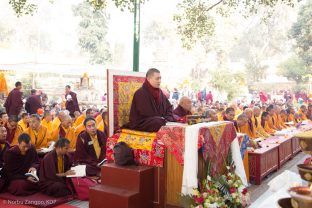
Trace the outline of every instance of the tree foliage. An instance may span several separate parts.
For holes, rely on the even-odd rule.
[[[299,12],[297,22],[294,23],[290,31],[290,37],[296,40],[295,50],[298,56],[302,58],[304,61],[306,66],[310,68],[309,74],[312,70],[312,0],[308,0],[306,4],[302,6]]]
[[[195,43],[213,35],[214,34],[215,24],[213,19],[211,16],[212,13],[217,13],[223,16],[228,16],[231,12],[239,10],[244,16],[248,16],[252,14],[256,14],[260,11],[266,10],[266,16],[270,16],[274,10],[275,6],[281,4],[292,6],[301,0],[247,0],[243,1],[237,0],[219,0],[215,1],[189,0],[181,0],[183,1],[177,4],[178,12],[174,17],[174,19],[177,24],[177,31],[181,38],[183,46],[190,50]],[[29,3],[30,0],[9,0],[10,3],[17,16],[32,14],[36,11],[37,5],[33,3]],[[111,0],[116,6],[122,10],[128,10],[133,11],[135,0]],[[107,0],[85,0],[96,10],[102,10],[107,4]],[[141,4],[149,0],[140,0]]]
[[[80,17],[79,28],[78,35],[79,33],[79,44],[83,51],[87,52],[90,56],[89,63],[94,64],[103,64],[111,61],[111,54],[109,48],[109,44],[105,39],[107,32],[107,25],[106,25],[108,17],[103,10],[95,10],[90,7],[87,2],[83,2],[78,5],[73,7],[74,15]]]
[[[298,84],[308,81],[308,77],[309,71],[307,67],[302,59],[296,56],[293,56],[287,60],[280,65],[279,68],[279,74],[286,77],[290,80],[292,80],[296,82]]]
[[[228,100],[232,100],[237,94],[238,93],[240,88],[246,84],[245,74],[244,74],[240,72],[233,72],[228,69],[220,69],[209,73],[210,78],[209,85],[213,87],[219,91],[220,92],[226,92]]]
[[[261,62],[257,57],[253,57],[253,58],[248,59],[246,65],[245,63],[247,79],[249,83],[256,82],[257,82],[265,78],[265,73],[268,67],[268,66],[262,63]]]
[[[211,14],[216,13],[225,17],[230,15],[232,11],[237,11],[246,17],[264,11],[263,19],[265,19],[270,16],[271,16],[276,6],[282,4],[293,7],[295,3],[299,2],[301,0],[247,0],[243,1],[237,0],[222,0],[214,1],[188,0],[184,0],[177,6],[179,13],[174,16],[174,19],[177,23],[177,30],[181,37],[184,46],[189,49],[198,41],[201,41],[203,38],[211,36],[214,34],[215,23],[211,17]]]

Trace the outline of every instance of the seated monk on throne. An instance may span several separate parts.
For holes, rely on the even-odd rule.
[[[169,121],[170,122],[176,121],[173,116],[173,112],[172,106],[169,101],[163,93],[160,88],[161,78],[160,71],[154,68],[152,68],[147,71],[146,75],[146,79],[142,87],[137,90],[134,95],[132,103],[130,112],[129,123],[124,126],[124,128],[128,128],[134,130],[150,132],[156,132]]]

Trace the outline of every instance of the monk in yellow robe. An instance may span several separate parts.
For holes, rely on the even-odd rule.
[[[235,116],[235,109],[231,107],[227,108],[226,109],[223,116],[222,120],[225,121],[233,121]]]
[[[13,115],[12,115],[8,118],[8,122],[3,126],[6,128],[7,133],[6,137],[6,141],[12,146],[18,144],[18,137],[19,137],[22,132],[23,134],[22,128],[18,125],[18,121],[17,116]]]
[[[75,121],[73,125],[73,127],[77,128],[80,124],[83,124],[84,119],[85,121],[86,115],[85,116],[86,112],[84,112],[78,116]]]
[[[237,120],[233,121],[234,125],[235,128],[237,133],[244,133],[240,130],[242,130],[242,127],[246,125],[247,123],[248,125],[248,118],[244,113],[239,115],[238,114]],[[248,181],[249,179],[249,163],[248,154],[246,151],[246,154],[245,154],[243,162],[246,176]]]
[[[269,117],[267,121],[266,122],[269,128],[272,129],[276,130],[280,130],[279,126],[277,124],[277,120],[274,115],[275,115],[275,110],[273,105],[271,105],[268,107],[267,108],[266,112],[268,113],[268,117]]]
[[[286,110],[280,110],[279,114],[278,115],[278,121],[281,127],[283,128],[287,128],[287,125],[285,124],[287,121],[287,115]]]
[[[274,108],[275,112],[273,116],[275,121],[276,121],[276,125],[275,125],[278,129],[282,129],[287,128],[287,127],[282,120],[281,115],[280,117],[281,108],[279,106],[275,105]]]
[[[28,113],[22,113],[21,118],[21,119],[18,123],[18,124],[21,128],[23,132],[24,131],[29,127],[29,121],[30,117]]]
[[[299,116],[300,114],[300,118],[303,122],[303,120],[308,120],[306,113],[307,115],[307,107],[305,105],[301,105],[298,111]]]
[[[224,112],[224,108],[219,108],[218,110],[217,108],[217,113],[218,121],[222,121],[223,119],[223,115],[225,111]]]
[[[61,123],[62,118],[66,115],[64,111],[60,111],[57,116],[53,119],[52,124],[52,128],[53,130],[58,128]]]
[[[249,108],[247,108],[244,110],[244,114],[247,116],[247,120],[248,119],[246,124],[242,126],[241,127],[240,129],[241,133],[247,134],[249,137],[249,138],[253,139],[257,138],[256,129],[252,121],[253,114],[253,110]]]
[[[287,116],[287,122],[294,122],[294,117],[295,111],[293,107],[289,107],[286,111],[288,115]]]
[[[82,123],[75,128],[75,133],[77,136],[84,131],[85,131],[85,125]],[[93,118],[94,114],[94,113],[93,109],[90,108],[86,110],[86,118],[91,117]]]
[[[253,113],[254,115],[252,119],[253,124],[254,124],[257,137],[261,137],[266,138],[270,136],[271,135],[267,133],[264,129],[261,124],[261,119],[260,117],[261,111],[259,107],[255,106],[253,109]]]
[[[205,116],[208,122],[214,122],[218,121],[218,116],[216,111],[212,109],[208,109],[205,113]]]
[[[301,117],[302,116],[298,113],[295,113],[294,116],[294,124],[296,125],[302,122]]]
[[[99,124],[102,120],[102,113],[104,112],[101,112],[96,116],[95,121],[96,119],[96,124],[99,125]]]
[[[42,126],[45,126],[50,134],[52,134],[53,130],[52,116],[50,112],[51,111],[45,111],[44,114],[43,118],[41,122]]]
[[[97,128],[98,130],[104,132],[107,136],[108,134],[108,112],[104,111],[103,113],[102,111],[101,117],[102,115],[102,120],[100,122],[97,126]]]
[[[75,126],[76,128],[75,123],[80,116],[82,114],[78,111],[75,111],[74,113],[74,117],[72,119],[73,123],[72,125],[74,128]]]
[[[265,131],[269,134],[274,134],[276,130],[271,128],[270,128],[269,124],[269,120],[271,120],[271,118],[268,113],[269,112],[263,112],[261,116],[261,125]]]
[[[65,116],[62,120],[61,124],[58,129],[56,129],[53,131],[52,138],[53,141],[57,141],[60,138],[65,138],[69,140],[70,141],[70,145],[69,146],[71,151],[74,151],[76,147],[76,142],[77,136],[76,136],[74,127],[72,127],[72,120],[70,116],[69,115],[65,115]]]
[[[51,135],[48,131],[46,127],[41,125],[40,118],[37,114],[34,114],[30,116],[30,122],[29,126],[31,126],[24,132],[27,133],[31,138],[31,142],[35,147],[38,150],[42,149],[40,148],[45,148],[48,146],[48,142],[51,141]]]

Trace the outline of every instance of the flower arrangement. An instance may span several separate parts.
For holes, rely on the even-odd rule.
[[[195,208],[240,208],[247,207],[250,203],[250,197],[246,187],[243,184],[239,176],[235,174],[234,169],[235,171],[235,165],[227,166],[226,173],[218,177],[212,178],[208,175],[206,179],[202,183],[199,189],[194,189],[193,194],[190,196],[192,200],[190,207]]]

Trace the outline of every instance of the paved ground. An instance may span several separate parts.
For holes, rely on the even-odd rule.
[[[251,197],[251,201],[254,202],[265,192],[268,190],[269,186],[267,185],[273,178],[281,173],[286,170],[288,170],[298,173],[297,168],[297,164],[301,164],[307,156],[307,155],[303,153],[299,153],[299,154],[295,156],[292,160],[288,161],[281,169],[269,175],[264,179],[263,180],[261,185],[251,185],[248,190],[250,191]],[[87,208],[89,207],[89,203],[84,201],[75,200],[68,203],[69,204],[78,207],[83,208]]]
[[[267,185],[273,178],[281,173],[286,170],[288,170],[298,173],[297,168],[297,164],[301,164],[308,156],[302,152],[297,155],[291,160],[290,160],[279,170],[269,175],[263,180],[261,185],[251,185],[248,190],[250,191],[251,197],[251,201],[254,202],[265,192],[268,190],[269,186]]]

